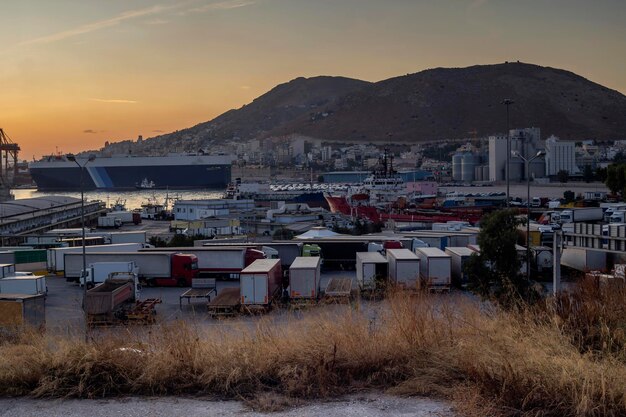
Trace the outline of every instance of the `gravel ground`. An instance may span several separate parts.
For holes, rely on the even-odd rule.
[[[250,411],[241,401],[207,401],[203,400],[171,397],[159,398],[133,398],[98,400],[40,400],[24,398],[10,399],[0,399],[0,417],[46,417],[50,416],[79,417],[87,416],[92,417],[119,416],[129,417],[214,416],[285,417],[299,416],[316,417],[340,416],[347,417],[375,417],[379,416],[392,417],[408,416],[423,417],[451,417],[455,415],[450,405],[444,402],[423,398],[401,398],[377,394],[368,394],[348,397],[332,402],[318,402],[279,412],[263,413]]]

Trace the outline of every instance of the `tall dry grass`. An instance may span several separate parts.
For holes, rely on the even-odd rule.
[[[524,312],[510,313],[488,308],[464,297],[398,293],[375,306],[308,315],[277,325],[269,319],[260,319],[254,329],[207,330],[180,323],[153,329],[148,337],[134,338],[130,335],[102,337],[96,342],[64,341],[49,337],[34,335],[0,345],[0,394],[90,398],[115,395],[157,395],[196,394],[227,398],[245,398],[281,396],[291,398],[325,398],[366,389],[381,389],[400,395],[427,395],[448,399],[455,403],[460,414],[470,415],[617,416],[626,415],[626,366],[618,351],[606,349],[601,353],[582,350],[565,323],[576,323],[548,304]]]

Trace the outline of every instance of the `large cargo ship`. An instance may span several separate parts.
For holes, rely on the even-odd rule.
[[[231,164],[234,157],[227,155],[176,154],[165,156],[127,156],[97,157],[85,165],[84,185],[86,190],[101,189],[119,190],[141,188],[141,184],[149,183],[154,189],[224,189],[231,180]],[[63,156],[48,156],[29,164],[30,173],[39,190],[45,191],[72,190],[80,190],[80,169],[76,163]],[[77,156],[77,161],[82,165],[87,161],[87,157]]]

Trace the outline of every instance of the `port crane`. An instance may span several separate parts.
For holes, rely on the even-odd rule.
[[[10,158],[12,161],[13,179],[17,176],[18,170],[18,156],[20,149],[19,144],[12,142],[12,141],[2,128],[0,128],[0,183],[5,186],[9,186],[10,177],[9,174],[11,168],[9,162]]]

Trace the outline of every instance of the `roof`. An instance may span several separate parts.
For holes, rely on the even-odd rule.
[[[386,252],[387,254],[387,258],[392,257],[396,259],[397,260],[419,260],[419,259],[416,254],[411,251],[408,249],[387,249]]]
[[[323,238],[335,236],[339,235],[339,234],[328,229],[324,227],[313,227],[308,231],[302,234],[295,237],[295,239],[304,239],[319,238]]]
[[[45,209],[49,209],[66,205],[80,203],[81,199],[77,198],[65,196],[43,196],[41,197],[37,197],[7,201],[0,203],[0,217],[8,217]]]
[[[462,256],[470,256],[475,253],[475,252],[467,247],[446,247],[445,250],[447,252],[451,252],[457,255]]]
[[[417,248],[416,250],[420,253],[428,257],[434,257],[449,258],[450,256],[451,255],[445,253],[445,252],[438,248],[432,247],[425,247],[423,248]]]
[[[291,263],[290,269],[314,269],[320,266],[321,261],[321,257],[296,257],[292,264]]]
[[[388,262],[386,258],[382,256],[379,252],[357,252],[356,256],[357,260],[361,259],[362,262],[369,263],[386,263]]]
[[[273,269],[277,264],[280,265],[280,259],[257,259],[251,264],[243,270],[242,269],[241,274],[248,273],[266,273]]]

